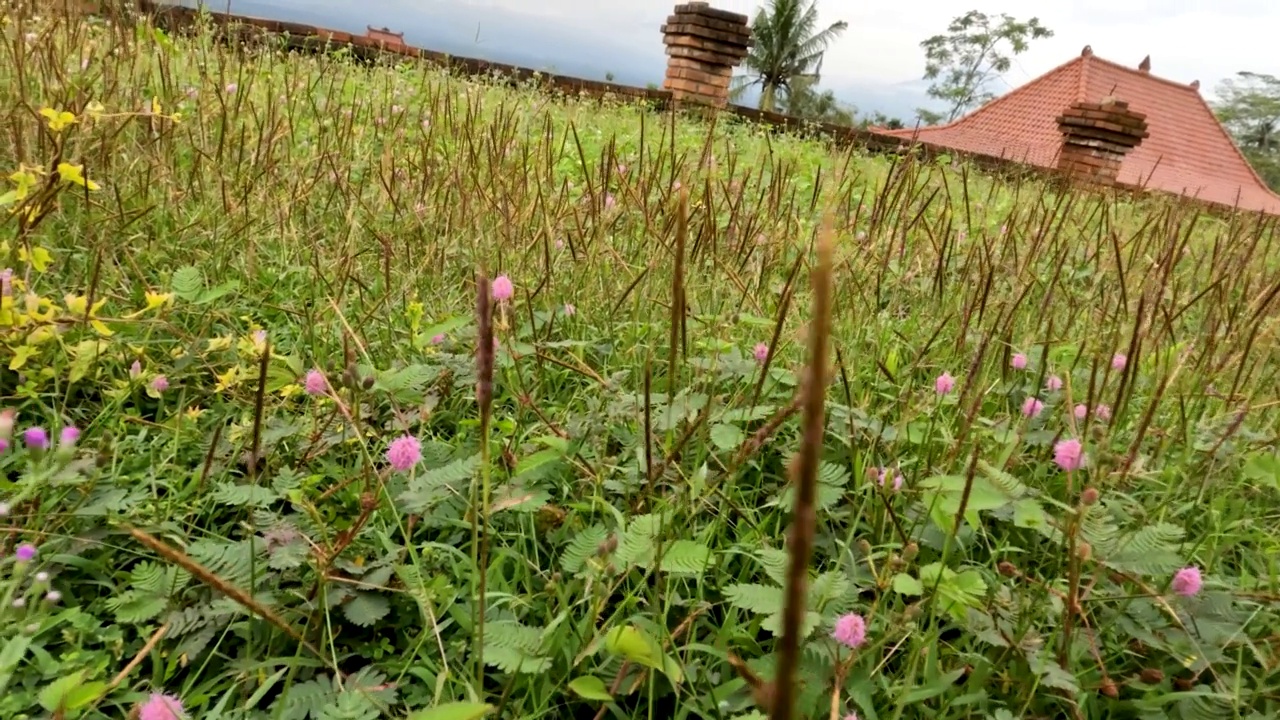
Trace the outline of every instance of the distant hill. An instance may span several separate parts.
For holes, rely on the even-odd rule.
[[[651,34],[654,41],[643,49],[618,41],[608,33],[590,34],[536,14],[489,7],[467,2],[374,0],[216,0],[203,4],[212,11],[271,18],[360,33],[370,25],[404,33],[406,43],[436,51],[516,65],[588,79],[604,80],[609,73],[615,82],[636,86],[661,85],[666,61],[657,24],[643,30]],[[826,77],[821,87],[831,89],[840,100],[854,105],[861,113],[879,111],[909,123],[925,98],[920,83],[880,84],[845,82]],[[739,101],[750,106],[758,101],[759,93],[752,89]],[[198,0],[172,0],[172,4],[195,8],[202,4]]]

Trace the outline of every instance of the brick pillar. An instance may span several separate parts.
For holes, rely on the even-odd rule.
[[[713,8],[703,1],[675,5],[674,12],[662,27],[668,63],[664,88],[670,91],[677,105],[688,102],[721,107],[727,106],[732,71],[746,55],[751,44],[751,35],[747,16]]]
[[[1125,155],[1149,136],[1144,114],[1129,110],[1127,102],[1108,98],[1099,103],[1076,103],[1063,112],[1057,119],[1059,129],[1063,136],[1063,142],[1058,161],[1058,169],[1078,180],[1105,185],[1114,185],[1121,163]]]

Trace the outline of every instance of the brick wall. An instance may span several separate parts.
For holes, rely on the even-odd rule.
[[[686,102],[722,108],[728,104],[730,83],[734,68],[739,65],[751,46],[751,34],[747,16],[712,8],[706,2],[692,2],[675,6],[673,13],[662,27],[668,63],[664,88],[670,90],[677,104]]]
[[[1071,178],[1083,182],[1114,186],[1124,156],[1149,136],[1144,115],[1130,110],[1126,102],[1108,98],[1100,103],[1075,103],[1056,119],[1064,140],[1056,167]]]

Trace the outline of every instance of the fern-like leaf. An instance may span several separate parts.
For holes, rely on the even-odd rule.
[[[784,603],[783,591],[781,587],[752,584],[734,584],[725,588],[724,593],[727,601],[736,608],[756,614],[770,615],[781,611]]]
[[[578,573],[582,568],[588,558],[595,554],[607,537],[608,533],[604,527],[597,525],[588,528],[574,537],[565,548],[560,559],[562,571],[571,575]]]

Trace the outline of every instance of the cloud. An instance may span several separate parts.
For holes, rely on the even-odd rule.
[[[309,19],[326,13],[375,24],[456,46],[466,43],[487,58],[512,63],[533,55],[565,69],[597,76],[613,70],[625,82],[660,82],[665,59],[659,29],[677,2],[668,0],[363,0],[257,0],[254,5],[272,4],[285,12],[305,11]],[[1001,92],[1017,86],[1077,56],[1083,46],[1090,45],[1099,57],[1134,66],[1150,54],[1155,75],[1186,83],[1199,79],[1208,96],[1219,82],[1241,70],[1280,74],[1274,43],[1274,30],[1280,26],[1280,3],[1276,0],[1103,0],[982,0],[980,8],[991,16],[1006,13],[1023,20],[1034,16],[1056,33],[1015,58],[1011,71],[993,89]],[[923,102],[920,84],[924,63],[920,40],[944,31],[952,18],[969,9],[950,0],[916,0],[910,3],[868,3],[863,0],[817,0],[821,24],[844,20],[850,26],[830,49],[823,67],[823,84],[866,111],[877,109],[874,103],[894,93],[906,104]],[[762,0],[710,0],[714,7],[754,16]],[[220,10],[228,0],[214,0],[210,6]]]

